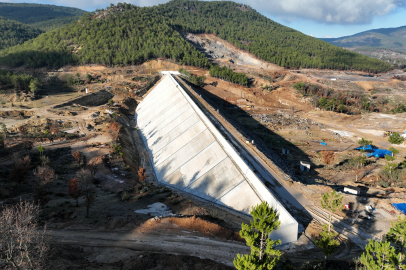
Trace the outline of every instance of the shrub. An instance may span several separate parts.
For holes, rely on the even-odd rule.
[[[68,86],[70,86],[74,85],[75,81],[73,77],[69,74],[66,79],[66,82]]]
[[[389,183],[385,181],[381,180],[381,182],[380,180],[378,184],[383,187],[386,188],[390,186],[390,183]]]
[[[396,132],[393,132],[389,137],[388,141],[392,144],[402,144],[400,143],[404,142],[404,138],[400,136],[400,134]]]
[[[131,195],[126,191],[125,191],[122,196],[121,200],[124,201],[126,201],[130,199],[131,197]]]

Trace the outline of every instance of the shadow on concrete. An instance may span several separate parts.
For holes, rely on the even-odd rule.
[[[300,172],[300,163],[295,161],[294,164],[286,159],[290,156],[300,157],[302,161],[310,162],[312,168],[319,168],[309,159],[308,155],[295,145],[281,136],[270,130],[264,125],[251,116],[248,112],[225,100],[224,100],[204,89],[196,86],[187,81],[182,79],[182,82],[188,85],[208,103],[214,108],[248,140],[250,141],[254,140],[256,147],[271,160],[285,173],[291,176],[293,180],[303,182],[307,184],[314,184],[316,178],[320,182],[326,181],[326,179],[320,177],[318,173],[313,170],[309,172]],[[290,153],[289,155],[282,154],[282,148],[289,149]],[[298,176],[304,176],[300,181]]]
[[[182,79],[182,83],[184,83],[190,87],[208,103],[214,108],[245,137],[255,141],[256,147],[278,166],[282,169],[285,174],[293,176],[301,174],[300,170],[299,163],[294,166],[288,167],[283,161],[284,155],[279,156],[275,152],[281,152],[283,148],[288,148],[291,155],[301,156],[305,161],[310,162],[313,167],[315,166],[307,157],[306,153],[287,140],[270,130],[253,118],[245,111],[228,102],[205,90],[192,84],[187,81]],[[251,168],[270,190],[273,195],[281,202],[297,221],[305,225],[311,221],[311,216],[303,206],[298,202],[296,198],[285,189],[279,182],[275,180],[271,182],[265,178],[273,178],[271,173],[258,172],[259,168]],[[303,173],[303,175],[308,176],[309,180],[305,182],[314,184],[314,179],[319,176],[316,172],[312,171],[308,173]],[[240,122],[235,119],[237,118],[250,119],[251,124],[244,126],[244,121]],[[282,195],[275,191],[273,185],[278,185],[277,189],[284,191]],[[228,137],[221,128],[217,128],[226,138]],[[237,143],[233,140],[228,140],[233,146]],[[236,148],[243,148],[241,144]],[[208,110],[203,110],[206,114]],[[270,176],[263,177],[266,174]],[[195,100],[194,96],[190,96]],[[216,122],[212,124],[218,125]]]

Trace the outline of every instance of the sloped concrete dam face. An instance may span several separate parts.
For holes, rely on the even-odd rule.
[[[282,205],[278,202],[261,181],[200,109],[170,75],[166,75],[139,105],[136,111],[136,118],[138,126],[151,159],[156,177],[158,181],[165,184],[192,194],[206,200],[248,215],[251,207],[266,201],[280,212],[281,227],[272,233],[271,239],[281,239],[283,244],[297,240],[298,226],[297,222]]]

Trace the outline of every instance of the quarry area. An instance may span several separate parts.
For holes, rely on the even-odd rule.
[[[370,157],[360,167],[357,158],[361,156],[358,141],[364,138],[380,149],[397,148],[395,162],[401,162],[406,155],[406,144],[390,144],[387,131],[404,134],[406,130],[405,112],[391,113],[390,109],[406,101],[406,82],[396,78],[401,71],[375,75],[359,72],[324,70],[287,70],[260,60],[211,35],[196,35],[187,34],[186,38],[217,63],[247,74],[252,82],[247,88],[210,76],[208,70],[176,64],[164,59],[153,60],[137,66],[109,67],[95,65],[66,66],[54,71],[34,70],[41,78],[42,88],[36,96],[13,89],[0,91],[0,125],[6,125],[7,135],[4,145],[0,150],[0,204],[7,205],[23,200],[35,200],[43,206],[40,216],[42,226],[46,225],[51,241],[50,269],[233,269],[233,259],[237,253],[248,254],[250,250],[238,233],[242,223],[249,223],[249,207],[264,200],[278,205],[283,225],[292,225],[285,233],[282,229],[278,239],[283,238],[280,270],[289,265],[299,270],[302,265],[316,265],[325,255],[313,244],[329,214],[320,205],[322,195],[333,190],[342,192],[344,205],[350,207],[333,213],[334,228],[339,234],[340,247],[328,260],[329,269],[355,269],[353,258],[361,254],[368,239],[381,239],[399,215],[405,216],[392,205],[406,201],[406,170],[404,166],[389,174],[383,172],[386,162],[384,158]],[[354,103],[345,114],[325,109],[314,103],[313,96],[304,94],[301,83],[360,97],[361,109]],[[69,182],[85,164],[92,165],[94,198],[87,219],[83,196],[75,198],[69,194]],[[55,175],[43,190],[39,190],[35,168],[44,162],[52,168]],[[177,71],[182,67],[196,76],[205,76],[204,85],[199,87],[189,82],[187,77],[179,75],[161,75],[161,71]],[[358,195],[343,191],[348,186],[357,188]],[[378,104],[371,113],[363,103]],[[65,81],[73,77],[76,82],[68,86]]]

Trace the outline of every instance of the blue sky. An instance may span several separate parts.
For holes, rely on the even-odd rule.
[[[359,33],[365,31],[373,29],[386,28],[391,28],[395,27],[406,26],[406,9],[397,9],[397,10],[389,14],[382,16],[377,16],[372,18],[371,22],[359,24],[334,24],[316,21],[314,21],[307,19],[298,19],[293,21],[289,21],[285,19],[278,18],[278,17],[272,14],[262,13],[266,16],[275,21],[279,23],[297,30],[308,35],[312,35],[319,38],[326,37],[339,37],[351,35]]]
[[[397,27],[406,25],[406,0],[233,0],[236,2],[247,4],[259,12],[277,22],[307,34],[316,37],[340,37],[354,34],[372,29]],[[87,11],[93,11],[98,8],[104,8],[117,1],[107,0],[72,0],[68,1],[64,0],[26,0],[23,2],[34,3],[51,4],[81,8]],[[131,3],[140,6],[149,6],[167,2],[169,0],[129,0],[121,2]],[[2,0],[9,2],[18,3],[24,1],[18,0]]]

